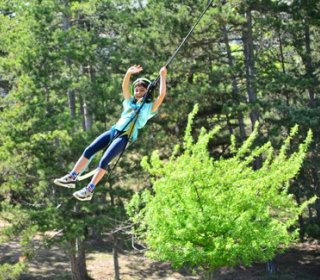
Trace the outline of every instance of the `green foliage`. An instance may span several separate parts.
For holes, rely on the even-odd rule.
[[[253,143],[258,136],[257,127],[250,137],[238,149],[234,149],[234,153],[231,157],[214,160],[209,154],[207,148],[209,140],[216,134],[219,128],[206,132],[203,127],[196,142],[192,139],[191,132],[192,123],[197,107],[190,113],[184,141],[184,150],[178,155],[167,161],[161,160],[158,153],[154,151],[149,164],[146,158],[141,164],[154,177],[153,186],[154,194],[147,190],[140,194],[136,194],[127,207],[131,219],[137,226],[137,231],[147,244],[149,257],[171,262],[176,266],[189,265],[198,266],[210,271],[223,266],[248,265],[256,261],[266,261],[272,259],[277,252],[286,248],[296,239],[297,230],[290,230],[307,204],[314,202],[315,197],[299,206],[288,192],[289,183],[296,177],[301,167],[312,138],[312,134],[310,130],[305,141],[299,145],[298,151],[287,153],[298,132],[298,128],[294,126],[290,135],[284,142],[278,155],[274,153],[270,143],[254,148]],[[266,158],[263,165],[258,171],[252,168],[253,161],[258,157]]]
[[[1,241],[16,237],[22,237],[24,252],[32,257],[32,236],[37,232],[63,230],[63,235],[49,241],[66,244],[77,236],[84,239],[88,228],[95,227],[96,232],[103,234],[124,218],[123,203],[130,195],[130,188],[145,188],[148,175],[137,166],[142,156],[157,148],[160,153],[152,155],[152,165],[146,163],[145,167],[153,174],[157,168],[156,178],[166,176],[166,163],[157,158],[170,158],[168,167],[181,160],[181,182],[196,181],[200,185],[218,184],[209,178],[203,183],[184,174],[193,169],[183,164],[194,159],[194,171],[204,176],[224,169],[223,163],[237,170],[241,168],[250,175],[247,179],[240,171],[239,180],[252,195],[251,184],[261,184],[250,176],[281,164],[294,149],[288,146],[280,151],[278,157],[274,156],[281,147],[282,139],[290,134],[290,128],[298,123],[303,136],[310,127],[314,133],[314,140],[299,176],[289,190],[300,204],[319,193],[320,140],[319,125],[319,81],[320,43],[319,1],[250,1],[232,0],[209,10],[170,66],[168,78],[168,94],[158,116],[150,121],[133,147],[125,154],[113,176],[106,185],[99,186],[93,203],[81,207],[80,213],[75,213],[70,191],[53,188],[52,180],[70,170],[86,145],[115,122],[121,111],[121,78],[130,64],[141,64],[144,68],[142,75],[151,79],[157,76],[160,66],[164,64],[187,33],[207,1],[118,1],[112,0],[58,1],[50,0],[36,1],[0,0],[0,187],[1,215],[11,224],[2,232]],[[248,102],[243,33],[248,11],[253,16],[252,34],[254,57],[253,77],[257,100],[253,105]],[[176,144],[173,154],[169,143],[175,144],[183,135],[185,118],[195,102],[199,104],[199,116],[194,127],[221,127],[207,133],[203,129],[196,144],[191,135],[191,123],[182,146],[184,150],[180,160],[181,146]],[[270,141],[252,150],[252,145],[259,144],[257,129],[244,144],[237,148],[236,141],[247,138],[240,135],[241,119],[246,135],[251,133],[250,111],[254,108],[259,109],[261,134]],[[317,238],[320,213],[320,199],[303,216],[307,234]],[[247,168],[259,154],[264,160],[261,170],[251,174]],[[212,134],[216,135],[209,144],[216,158],[223,157],[221,162],[209,160],[205,146]],[[84,103],[93,127],[84,129]],[[68,93],[74,94],[74,115],[72,115]],[[154,200],[150,193],[144,192],[143,201]],[[143,219],[148,208],[144,208],[135,219]],[[297,134],[291,139],[294,145],[303,138]],[[291,173],[284,170],[280,177],[289,178]],[[230,192],[233,188],[223,181]],[[172,167],[173,175],[179,172]],[[203,169],[203,159],[207,166]]]
[[[22,262],[20,262],[14,265],[4,264],[0,265],[0,280],[16,280],[20,279],[21,274],[25,272],[26,270],[26,265]]]
[[[118,54],[117,40],[110,35],[118,33],[118,7],[111,1],[65,1],[60,3],[50,0],[25,2],[17,1],[0,1],[0,81],[8,81],[9,94],[0,97],[0,221],[6,221],[7,226],[1,229],[0,238],[2,244],[18,237],[24,256],[30,259],[35,255],[33,238],[36,234],[45,236],[48,231],[60,231],[64,233],[54,238],[46,238],[42,240],[46,245],[61,244],[71,251],[70,242],[76,238],[87,239],[89,228],[94,228],[96,234],[101,234],[117,226],[126,216],[121,199],[125,199],[131,192],[119,188],[109,191],[101,184],[95,195],[95,202],[88,205],[78,206],[70,191],[53,186],[53,179],[61,176],[68,172],[83,150],[95,137],[115,122],[121,108],[120,95],[122,74],[129,65],[120,59],[111,66],[110,59]],[[84,115],[83,111],[84,103],[94,123],[90,131],[84,131],[83,126]],[[67,94],[71,91],[74,95],[74,104],[75,114],[71,118],[70,101]],[[106,11],[115,17],[105,17]],[[110,195],[114,201],[111,206]],[[114,183],[111,179],[108,185]],[[103,206],[99,201],[105,201]]]

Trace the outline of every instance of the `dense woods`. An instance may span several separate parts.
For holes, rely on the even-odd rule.
[[[119,231],[131,224],[124,206],[135,192],[147,189],[153,194],[153,183],[148,172],[140,166],[141,159],[158,149],[158,156],[166,162],[171,156],[175,145],[182,142],[187,124],[188,115],[197,103],[199,111],[194,120],[192,134],[197,138],[203,126],[209,131],[220,129],[205,147],[209,154],[198,152],[218,162],[233,158],[236,152],[232,146],[242,147],[254,132],[255,137],[247,153],[254,156],[247,164],[260,175],[274,177],[277,168],[270,168],[267,175],[265,168],[266,155],[253,152],[268,143],[269,153],[280,154],[286,138],[292,140],[286,148],[289,155],[301,152],[301,163],[294,162],[295,172],[276,183],[285,185],[293,204],[305,206],[304,212],[300,210],[297,222],[290,224],[292,232],[298,228],[300,241],[309,238],[320,239],[320,200],[313,197],[320,196],[320,103],[319,99],[320,29],[320,3],[316,0],[231,0],[215,1],[168,69],[168,93],[159,113],[140,133],[139,140],[128,149],[112,176],[99,185],[93,201],[89,203],[79,203],[72,198],[72,192],[53,186],[53,180],[69,171],[87,144],[117,121],[121,112],[121,84],[123,76],[130,65],[141,64],[144,68],[143,75],[151,79],[156,78],[159,70],[186,35],[208,1],[168,1],[90,0],[84,1],[62,0],[47,0],[13,1],[0,0],[0,218],[7,226],[2,228],[0,242],[4,243],[18,236],[23,248],[23,257],[32,258],[34,253],[33,240],[35,235],[58,231],[62,234],[42,240],[47,245],[62,244],[70,256],[73,279],[87,279],[85,240],[107,236],[114,240],[115,276],[119,278],[116,261],[118,241],[128,241],[128,232]],[[0,271],[15,280],[25,268],[24,261],[16,264],[1,264]],[[237,184],[240,177],[230,170],[230,184]],[[296,124],[299,128],[291,138],[290,131]],[[283,168],[290,168],[290,161],[283,160]],[[230,259],[223,264],[235,265]],[[199,265],[196,261],[182,264]],[[312,198],[312,204],[303,204]],[[250,193],[255,186],[250,185]]]

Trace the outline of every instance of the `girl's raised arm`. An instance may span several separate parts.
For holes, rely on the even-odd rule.
[[[123,79],[122,86],[122,91],[124,98],[128,100],[129,99],[131,98],[130,87],[130,79],[132,74],[135,74],[140,72],[144,69],[139,65],[132,65],[127,71]]]
[[[160,70],[159,75],[160,73],[160,84],[159,95],[157,99],[155,101],[152,108],[152,112],[154,112],[159,108],[163,101],[165,96],[166,96],[166,81],[167,71],[166,67],[162,67]]]

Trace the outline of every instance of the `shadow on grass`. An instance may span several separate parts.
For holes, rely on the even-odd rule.
[[[62,248],[54,247],[50,249],[46,248],[41,248],[39,242],[35,240],[35,245],[36,249],[34,258],[28,263],[28,272],[24,274],[19,278],[22,280],[36,280],[40,279],[53,280],[64,280],[71,279],[70,273],[70,269],[69,260],[67,256]],[[16,241],[9,242],[0,246],[0,264],[6,263],[13,264],[19,262],[19,256],[22,254],[20,245],[17,239]]]
[[[215,272],[214,279],[219,280],[320,280],[320,244],[303,243],[295,246],[275,258],[276,272],[274,275],[267,275],[265,264],[255,264],[249,267],[222,268]],[[142,253],[131,250],[124,250],[119,254],[120,270],[122,279],[157,279],[195,280],[202,279],[199,271],[194,274],[187,270],[174,270],[170,264],[161,262],[151,261],[144,257]],[[59,247],[52,247],[51,249],[43,248],[38,247],[35,258],[29,264],[29,271],[20,278],[22,280],[66,280],[71,279],[71,275],[69,259],[63,248]],[[112,242],[107,241],[91,241],[86,243],[87,251],[87,259],[93,263],[92,268],[95,272],[111,276],[113,273],[112,250]],[[21,252],[19,242],[15,240],[0,246],[0,263],[14,263],[18,262]],[[97,266],[97,258],[99,254],[103,257],[99,260],[102,267]],[[105,280],[102,277],[96,280]]]
[[[304,243],[296,246],[277,256],[274,260],[276,271],[274,274],[268,274],[266,268],[266,264],[254,264],[249,267],[223,268],[217,271],[214,276],[214,279],[221,280],[320,280],[320,246]]]
[[[148,260],[144,257],[142,253],[136,253],[130,258],[130,262],[125,265],[130,272],[123,275],[125,276],[129,276],[133,279],[169,279],[167,278],[174,279],[184,279],[193,280],[202,279],[196,274],[194,274],[186,269],[175,269],[168,263],[161,262]]]

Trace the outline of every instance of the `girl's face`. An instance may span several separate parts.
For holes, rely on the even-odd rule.
[[[143,86],[141,85],[137,85],[134,89],[134,94],[135,98],[139,99],[143,97],[147,91],[147,89]]]

